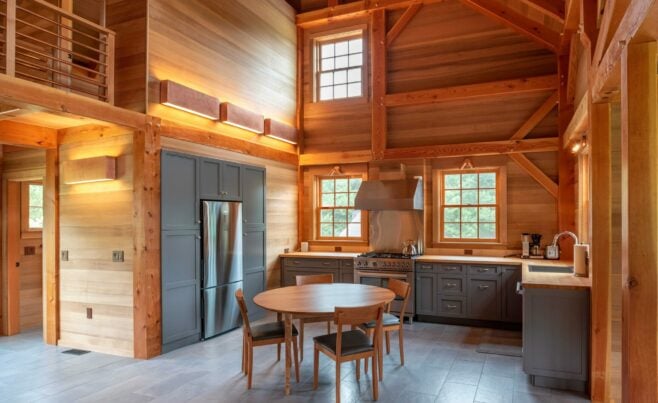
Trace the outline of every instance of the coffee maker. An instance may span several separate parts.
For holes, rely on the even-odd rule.
[[[523,233],[522,236],[522,249],[521,258],[525,259],[530,258],[530,234],[528,233]]]
[[[542,235],[540,234],[530,234],[531,240],[532,240],[530,246],[530,257],[533,258],[543,258],[543,254],[541,248],[541,241]]]

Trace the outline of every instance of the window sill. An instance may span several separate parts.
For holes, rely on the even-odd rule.
[[[433,243],[431,248],[442,248],[465,249],[508,249],[508,245],[506,243],[498,242],[440,242],[438,243]]]
[[[316,100],[311,104],[320,105],[324,105],[328,106],[331,105],[342,106],[357,105],[366,104],[370,101],[368,96],[362,96],[360,97],[346,98],[327,100]]]
[[[342,246],[368,246],[370,242],[363,240],[308,240],[309,245],[315,245],[317,246],[322,245],[327,246],[331,245]]]

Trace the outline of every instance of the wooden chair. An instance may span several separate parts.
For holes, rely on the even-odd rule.
[[[299,342],[300,350],[300,362],[303,361],[304,351],[304,329],[306,323],[310,323],[327,322],[327,334],[331,333],[331,320],[327,320],[327,317],[299,317],[300,338]],[[333,283],[333,274],[329,273],[330,274],[304,275],[296,275],[296,284],[297,286],[313,284],[329,284]]]
[[[409,283],[395,279],[388,280],[388,288],[397,295],[395,296],[403,299],[400,318],[390,313],[391,303],[387,304],[386,311],[383,315],[382,323],[384,335],[386,340],[386,353],[390,355],[390,332],[398,331],[400,359],[403,366],[404,364],[403,329],[404,313],[406,310],[411,288]],[[371,336],[377,325],[373,320],[359,325],[360,328],[365,331],[367,335]],[[379,354],[379,378],[383,380],[383,359],[382,354]],[[368,370],[368,364],[366,359],[365,367],[366,374]]]
[[[250,326],[247,309],[242,289],[238,289],[234,294],[238,303],[243,321],[242,369],[243,372],[248,376],[247,385],[247,389],[251,389],[252,384],[253,366],[253,348],[259,346],[270,345],[277,344],[277,361],[280,360],[280,352],[281,344],[285,342],[285,327],[284,322],[280,321],[267,323],[254,326]],[[298,332],[293,324],[292,331],[292,341],[294,353],[294,358],[296,381],[300,382],[297,340]]]
[[[319,361],[319,352],[322,352],[335,361],[336,365],[336,403],[340,403],[340,381],[341,377],[340,368],[342,362],[356,361],[356,380],[360,380],[360,360],[365,359],[366,363],[369,357],[372,361],[372,367],[376,366],[376,360],[380,350],[378,345],[382,328],[382,321],[384,306],[381,304],[373,306],[354,308],[335,308],[334,319],[337,326],[337,333],[314,337],[314,377],[313,388],[317,389],[318,383]],[[372,338],[359,330],[351,330],[343,332],[343,325],[354,326],[362,323],[371,321],[375,323]],[[377,371],[374,370],[372,376],[373,399],[378,400],[378,384]]]

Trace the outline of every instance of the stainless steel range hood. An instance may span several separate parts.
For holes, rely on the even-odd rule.
[[[422,180],[418,179],[405,179],[403,180],[380,180],[364,181],[361,185],[355,199],[355,209],[376,211],[393,210],[397,211],[412,210],[423,210],[423,191]]]

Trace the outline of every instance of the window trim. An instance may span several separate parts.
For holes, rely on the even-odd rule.
[[[365,210],[361,210],[361,237],[324,237],[320,235],[320,228],[321,222],[320,217],[320,213],[322,209],[321,202],[321,188],[320,184],[322,179],[335,178],[360,178],[364,182],[367,178],[365,174],[351,173],[346,173],[338,175],[315,175],[314,179],[313,220],[313,241],[318,243],[345,244],[368,243],[368,212]],[[345,208],[350,209],[349,206]]]
[[[40,238],[44,228],[31,228],[29,225],[29,185],[38,185],[43,187],[44,185],[42,181],[34,180],[29,181],[21,181],[21,218],[20,216],[21,223],[21,236],[23,239],[36,238]]]
[[[360,24],[330,31],[320,32],[311,37],[311,66],[312,98],[314,103],[322,104],[327,103],[364,103],[369,101],[369,51],[368,24]],[[363,43],[362,54],[362,81],[362,95],[357,97],[350,97],[327,100],[320,100],[320,68],[321,64],[320,53],[320,48],[321,44],[329,42],[337,42],[349,38],[359,36],[362,38]]]
[[[432,199],[433,209],[433,247],[469,248],[506,247],[507,243],[507,176],[506,167],[502,166],[494,166],[481,168],[465,169],[458,168],[450,169],[435,169],[433,173],[433,195]],[[443,177],[445,174],[458,173],[467,173],[468,172],[474,173],[491,172],[496,172],[496,190],[497,200],[496,207],[497,211],[496,239],[482,239],[464,238],[458,239],[444,238],[443,229],[444,192],[443,185]]]

